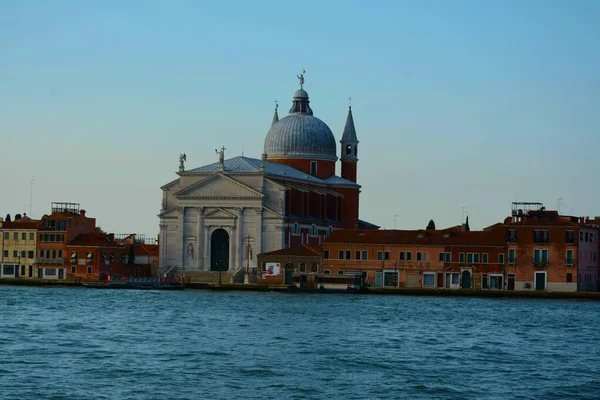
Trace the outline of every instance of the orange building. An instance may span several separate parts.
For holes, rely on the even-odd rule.
[[[95,218],[87,217],[85,210],[81,209],[78,203],[53,202],[51,205],[51,214],[43,216],[39,224],[37,238],[37,246],[36,275],[37,279],[66,279],[68,275],[69,264],[67,258],[67,246],[68,242],[81,233],[91,233],[96,231],[96,222]]]

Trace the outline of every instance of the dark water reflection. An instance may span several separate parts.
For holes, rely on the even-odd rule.
[[[222,399],[237,398],[350,399],[383,398],[461,399],[600,399],[600,303],[592,302],[330,295],[300,295],[265,293],[217,293],[200,291],[164,292],[0,287],[0,399]]]

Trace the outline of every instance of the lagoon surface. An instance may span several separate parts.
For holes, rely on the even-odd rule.
[[[195,291],[175,292],[14,287],[0,286],[0,399],[221,399],[244,398],[277,399],[386,399],[407,398],[440,399],[600,399],[600,302],[576,301],[454,298],[328,294],[297,294]]]

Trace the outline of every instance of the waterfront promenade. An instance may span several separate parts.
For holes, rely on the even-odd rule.
[[[600,301],[600,292],[578,292],[524,291],[490,290],[451,289],[397,288],[368,288],[365,292],[357,295],[370,295],[425,296],[461,297],[499,298],[562,299],[580,299]],[[275,292],[284,293],[288,292],[288,286],[272,286],[249,284],[222,284],[200,283],[187,283],[185,289],[191,290],[234,291],[265,292]],[[101,284],[105,281],[93,282],[82,282],[59,280],[35,280],[13,279],[0,279],[0,285],[15,286],[44,287],[63,287],[80,288],[84,287],[84,283],[92,283]],[[305,293],[333,293],[330,291],[312,290]],[[346,294],[344,291],[337,294]]]

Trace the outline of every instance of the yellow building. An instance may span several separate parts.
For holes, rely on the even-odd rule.
[[[2,223],[2,267],[0,270],[0,276],[4,278],[34,278],[34,272],[36,257],[37,232],[39,221],[25,216],[15,221]]]

